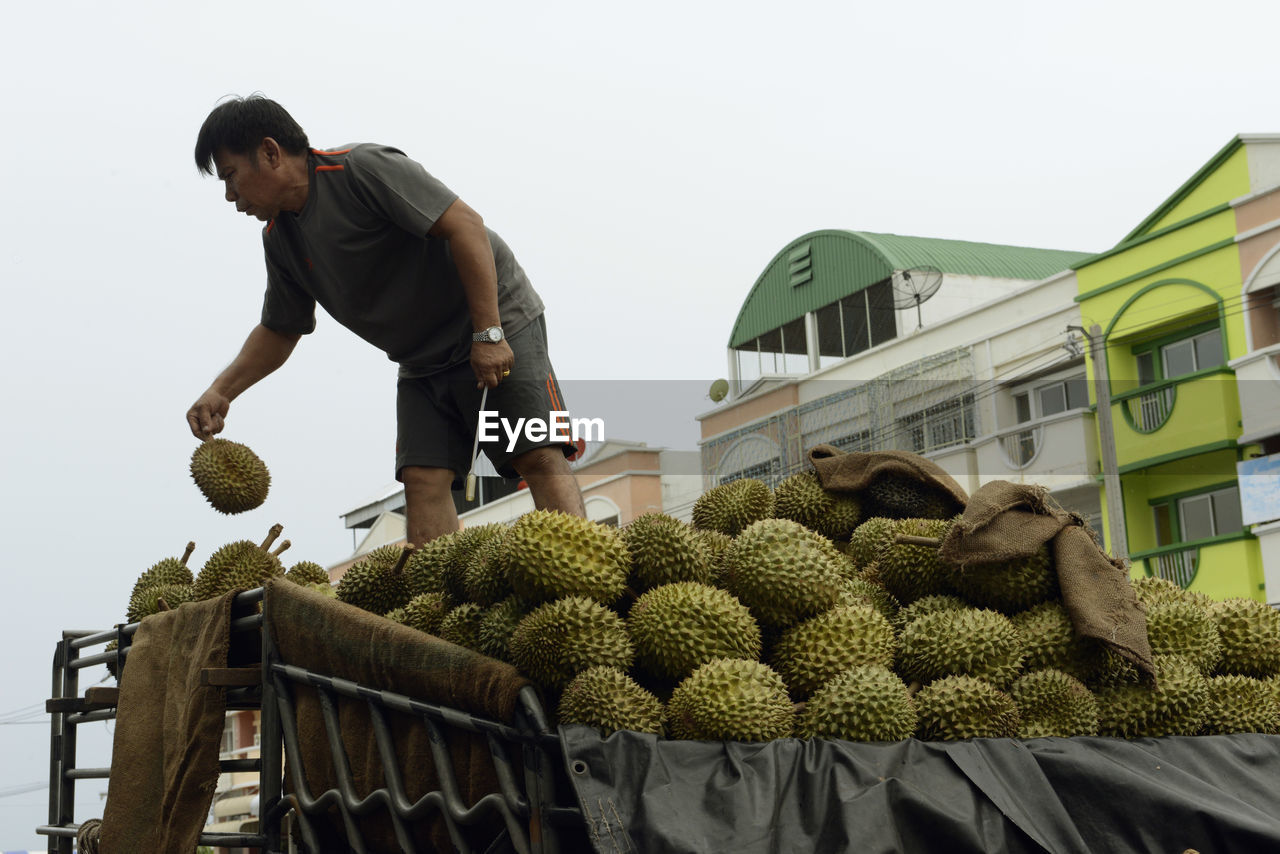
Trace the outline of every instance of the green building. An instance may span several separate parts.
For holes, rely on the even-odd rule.
[[[1242,515],[1237,463],[1258,455],[1262,447],[1243,436],[1241,395],[1231,363],[1253,350],[1247,307],[1262,304],[1246,300],[1245,283],[1262,244],[1280,242],[1280,230],[1268,226],[1280,187],[1280,137],[1236,137],[1112,249],[1075,264],[1083,329],[1094,332],[1094,347],[1105,348],[1115,460],[1113,476],[1104,487],[1121,493],[1102,500],[1109,550],[1130,556],[1134,575],[1159,575],[1218,599],[1237,595],[1267,601],[1261,549]],[[1099,417],[1099,440],[1107,439]]]

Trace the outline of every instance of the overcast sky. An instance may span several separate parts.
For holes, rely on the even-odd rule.
[[[1220,3],[645,3],[126,3],[8,3],[0,62],[5,158],[0,226],[3,511],[9,548],[0,639],[6,652],[0,703],[0,851],[44,846],[45,793],[5,794],[47,779],[47,718],[10,713],[43,708],[54,644],[63,628],[105,628],[122,618],[129,589],[140,571],[196,540],[195,567],[226,541],[260,537],[278,520],[294,547],[285,557],[335,563],[352,549],[339,516],[393,480],[394,364],[324,316],[284,369],[234,403],[225,436],[250,444],[270,465],[274,486],[264,508],[230,519],[208,509],[186,474],[193,440],[182,417],[256,323],[264,283],[259,226],[223,201],[219,182],[197,175],[191,153],[198,125],[222,96],[260,91],[285,104],[321,148],[367,140],[399,146],[468,201],[510,244],[545,301],[552,357],[578,416],[608,415],[609,435],[692,449],[707,386],[726,373],[725,347],[739,306],[756,278],[785,243],[813,229],[841,228],[1087,251],[1110,248],[1237,133],[1280,132],[1274,38],[1280,14],[1275,2]],[[99,723],[82,736],[83,765],[106,764],[109,728]],[[77,819],[99,816],[98,784],[87,783]],[[590,396],[607,385],[636,412]]]

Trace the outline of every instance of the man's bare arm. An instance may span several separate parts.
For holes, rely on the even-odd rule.
[[[496,269],[487,231],[479,214],[459,198],[449,206],[429,231],[430,236],[447,239],[464,290],[471,317],[473,332],[501,324],[498,306]],[[479,386],[496,387],[504,371],[509,371],[514,363],[514,356],[506,340],[495,343],[487,342],[472,343],[471,362]]]
[[[301,336],[276,332],[259,324],[249,334],[239,353],[192,406],[187,413],[187,420],[193,435],[203,439],[222,431],[231,401],[285,363]]]

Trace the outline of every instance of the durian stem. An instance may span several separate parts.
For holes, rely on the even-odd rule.
[[[157,605],[159,612],[166,612],[172,610],[172,609],[163,597],[157,597]]]
[[[260,547],[263,551],[267,551],[281,534],[283,530],[283,525],[279,523],[275,523],[269,530],[266,538],[263,542]]]
[[[925,537],[910,535],[897,535],[895,539],[896,543],[901,544],[937,548],[941,546],[941,539],[937,538]]]
[[[914,697],[918,691],[922,688],[922,684],[918,681],[913,681],[908,687],[908,697]]]
[[[280,545],[272,551],[272,555],[277,557],[291,546],[291,541],[287,539],[280,542]]]
[[[403,548],[397,562],[390,572],[393,577],[398,576],[410,557],[416,549],[415,545],[411,543],[406,543]]]
[[[194,541],[189,541],[183,554],[179,562],[186,566],[188,560],[194,551],[195,549],[195,545]]]

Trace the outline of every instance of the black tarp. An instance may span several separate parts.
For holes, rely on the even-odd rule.
[[[1254,734],[1126,740],[1106,738],[976,739],[967,741],[872,743],[787,739],[758,744],[678,741],[624,731],[604,739],[590,727],[561,728],[566,763],[597,852],[601,854],[679,852],[894,852],[1049,852],[1067,854],[1106,852],[1280,852],[1280,737]]]

